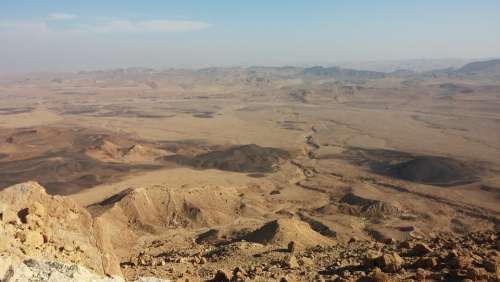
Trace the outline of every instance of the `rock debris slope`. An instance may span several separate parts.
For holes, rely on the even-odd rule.
[[[47,195],[43,187],[34,182],[27,182],[10,187],[0,193],[1,212],[0,231],[0,281],[252,281],[497,281],[500,277],[500,243],[498,231],[485,231],[458,235],[448,232],[436,232],[423,236],[411,236],[405,239],[382,237],[378,240],[352,236],[349,241],[337,240],[334,232],[326,233],[323,225],[304,214],[297,216],[284,214],[278,219],[267,219],[266,206],[260,206],[250,200],[243,204],[238,189],[219,187],[187,187],[176,189],[160,186],[126,190],[102,202],[89,206],[88,211],[66,197]],[[373,206],[377,202],[357,197],[353,194],[341,200],[349,205]],[[247,219],[243,220],[234,215],[244,215]]]

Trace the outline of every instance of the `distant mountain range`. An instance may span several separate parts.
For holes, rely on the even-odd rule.
[[[454,72],[464,74],[482,74],[486,73],[490,74],[495,73],[500,74],[500,59],[495,59],[493,60],[474,62],[467,64]]]
[[[424,73],[422,74],[429,75],[440,76],[444,75],[448,76],[469,77],[479,77],[500,79],[500,59],[494,59],[490,60],[471,62],[459,68],[455,68],[439,69]]]
[[[28,78],[44,78],[57,76],[55,81],[74,78],[96,79],[127,80],[135,81],[152,80],[174,77],[178,78],[195,77],[222,82],[236,81],[254,84],[262,84],[269,83],[271,79],[291,79],[296,78],[313,79],[326,79],[331,78],[343,80],[370,79],[381,79],[389,77],[407,78],[414,77],[438,77],[443,76],[460,77],[483,78],[500,80],[500,58],[488,60],[471,62],[455,67],[439,68],[426,71],[416,71],[410,68],[397,68],[390,71],[378,71],[335,66],[313,66],[309,67],[289,66],[283,66],[217,67],[213,67],[197,69],[179,69],[175,68],[159,70],[148,68],[129,68],[89,71],[82,71],[77,73],[53,74],[46,73],[29,75]]]
[[[457,69],[469,63],[477,61],[488,60],[492,58],[480,59],[472,59],[450,58],[443,59],[419,59],[397,60],[368,61],[346,62],[335,62],[330,65],[346,68],[361,70],[366,70],[389,73],[401,70],[407,70],[415,72],[426,72],[438,69],[446,69],[450,68]]]
[[[302,73],[306,76],[316,76],[343,78],[353,78],[374,79],[378,79],[386,77],[387,74],[381,72],[361,70],[348,69],[344,68],[334,67],[329,67],[316,66],[309,68],[305,68]]]
[[[307,78],[326,78],[328,77],[342,79],[379,79],[387,77],[406,77],[424,75],[432,75],[463,76],[479,76],[499,78],[500,76],[500,59],[494,59],[490,60],[471,62],[459,67],[455,68],[436,69],[431,71],[419,72],[409,69],[399,69],[389,72],[374,71],[337,67],[338,66],[331,67],[315,66],[303,69],[297,74],[301,74]]]

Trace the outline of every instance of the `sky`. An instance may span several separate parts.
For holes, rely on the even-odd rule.
[[[57,0],[0,0],[0,72],[51,71],[70,71],[138,66],[159,68],[240,65],[285,65],[326,64],[338,61],[364,61],[443,58],[473,58],[500,57],[500,1],[496,0],[364,0],[240,0],[186,0],[180,1],[158,0],[93,0],[79,1]]]

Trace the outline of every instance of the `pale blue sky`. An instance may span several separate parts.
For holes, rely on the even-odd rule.
[[[59,70],[70,70],[138,66],[164,67],[222,65],[270,65],[328,63],[340,61],[387,60],[423,58],[467,58],[500,57],[500,1],[496,0],[415,0],[355,1],[351,0],[309,1],[262,0],[242,1],[229,0],[169,1],[94,0],[78,1],[56,0],[1,0],[0,5],[0,71]]]

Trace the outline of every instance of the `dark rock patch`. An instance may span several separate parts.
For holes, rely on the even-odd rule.
[[[302,103],[308,103],[308,97],[306,97],[310,94],[309,91],[308,91],[304,89],[292,89],[288,94],[292,99]]]
[[[74,152],[60,151],[58,152],[52,152],[39,156],[28,159],[5,162],[0,162],[0,190],[14,184],[31,180],[35,180],[44,186],[49,194],[55,194],[68,195],[110,181],[114,181],[133,171],[145,171],[159,169],[158,165],[135,165],[101,162],[88,157],[81,152]]]
[[[30,107],[22,107],[20,108],[0,108],[0,115],[9,115],[25,113],[30,112],[34,110],[34,108]]]
[[[340,199],[338,209],[344,213],[353,215],[357,216],[374,217],[388,215],[397,215],[401,213],[399,209],[389,203],[383,201],[364,198],[359,196],[352,193],[349,193]]]
[[[215,113],[211,112],[199,112],[201,113],[196,113],[192,115],[193,117],[198,118],[213,118],[213,114]]]
[[[215,229],[211,229],[198,235],[195,241],[198,244],[209,243],[213,243],[219,240],[220,234],[219,230]]]
[[[336,232],[321,222],[315,219],[310,217],[303,213],[300,213],[299,216],[303,221],[308,223],[313,230],[319,233],[324,236],[334,238],[338,237],[337,236]]]
[[[308,68],[304,69],[303,74],[307,77],[333,77],[345,79],[380,79],[386,77],[386,73],[372,71],[360,70],[348,69],[336,67],[330,67],[315,66]]]
[[[450,92],[453,93],[461,93],[465,94],[472,93],[475,91],[473,89],[465,85],[463,85],[452,83],[444,83],[439,85],[440,88]]]
[[[97,205],[104,206],[110,205],[118,202],[126,196],[131,192],[134,190],[131,188],[130,188],[115,194],[108,198],[98,203],[97,204]]]
[[[471,164],[450,158],[437,156],[418,155],[393,150],[375,149],[351,148],[337,157],[347,160],[356,165],[362,166],[378,174],[385,175],[394,178],[419,183],[445,187],[472,183],[479,180],[478,172],[478,168]]]
[[[191,159],[179,159],[178,162],[198,168],[203,169],[217,169],[230,171],[256,173],[267,173],[275,171],[280,163],[290,157],[290,153],[285,150],[267,147],[263,147],[253,144],[232,147],[228,149],[215,151],[199,155]]]
[[[246,176],[248,176],[254,178],[261,178],[266,177],[266,174],[262,173],[251,173]]]
[[[470,183],[477,181],[478,178],[474,170],[466,164],[449,158],[428,156],[422,156],[393,166],[388,170],[388,174],[395,178],[426,184],[441,186],[451,186]]]

